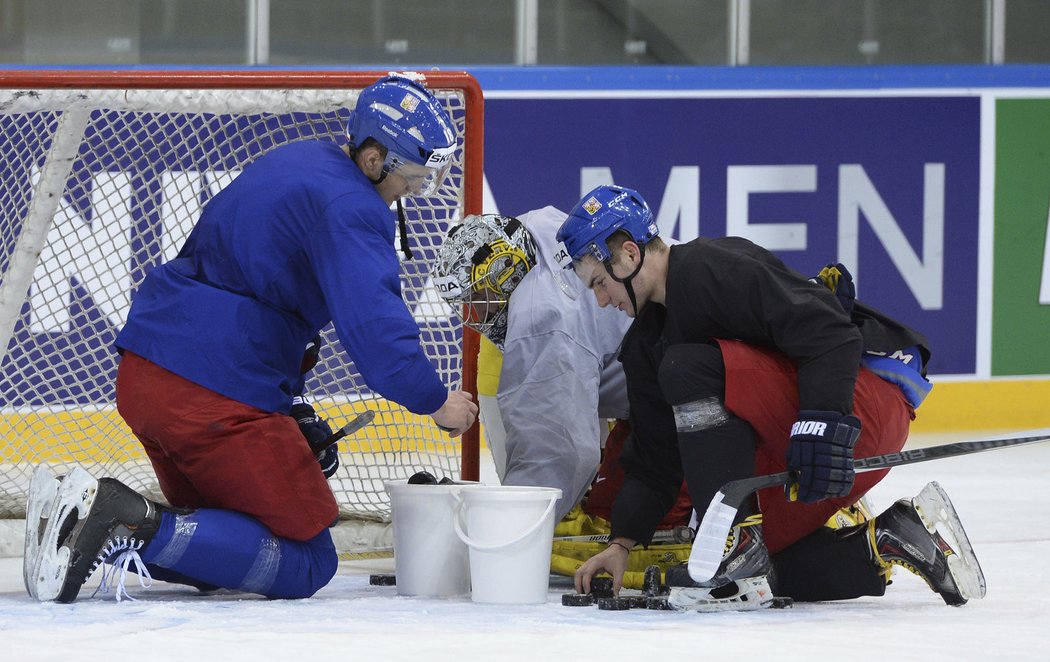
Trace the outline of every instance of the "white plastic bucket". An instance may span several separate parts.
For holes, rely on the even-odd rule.
[[[456,534],[469,548],[472,601],[479,603],[506,604],[536,604],[547,602],[554,525],[554,507],[562,492],[559,488],[515,486],[466,486],[458,493],[461,500],[454,522]]]
[[[470,592],[469,555],[467,546],[456,535],[453,525],[460,490],[475,483],[459,483],[443,485],[408,484],[406,480],[385,482],[385,490],[390,495],[391,503],[397,593],[403,596],[434,597],[452,597],[465,595]]]

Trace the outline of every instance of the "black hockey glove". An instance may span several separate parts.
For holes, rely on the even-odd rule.
[[[853,449],[861,431],[861,422],[855,416],[844,416],[836,412],[809,410],[800,412],[799,420],[792,426],[787,461],[787,469],[795,473],[798,482],[786,486],[788,499],[813,502],[828,498],[846,496],[851,490],[855,479]]]
[[[296,402],[292,408],[290,414],[296,421],[302,434],[310,445],[318,444],[332,435],[333,431],[325,419],[317,416],[311,405],[305,402]],[[317,453],[317,458],[325,478],[330,478],[339,467],[338,444],[333,444]]]

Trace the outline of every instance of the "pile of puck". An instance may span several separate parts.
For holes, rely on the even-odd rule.
[[[612,587],[612,579],[607,577],[592,577],[589,593],[568,593],[562,595],[562,606],[579,607],[597,605],[600,610],[612,610],[619,611],[633,609],[643,609],[666,610],[670,609],[666,596],[668,592],[661,584],[661,574],[658,566],[653,565],[646,568],[641,595],[615,596]]]
[[[407,482],[408,484],[429,485],[443,485],[454,484],[453,480],[447,477],[444,477],[439,480],[432,474],[428,471],[422,470],[412,475]]]

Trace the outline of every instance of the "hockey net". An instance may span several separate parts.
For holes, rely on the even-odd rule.
[[[254,159],[277,145],[300,140],[343,141],[346,120],[358,93],[385,72],[235,72],[115,73],[39,72],[0,75],[0,270],[0,347],[5,348],[0,375],[0,518],[22,518],[32,467],[44,462],[60,475],[76,462],[98,475],[109,475],[154,498],[163,499],[148,460],[115,409],[113,385],[119,357],[112,342],[125,321],[135,289],[149,270],[176,254],[207,201]],[[390,507],[383,483],[426,470],[439,477],[477,479],[477,426],[462,439],[451,439],[427,417],[417,416],[369,391],[330,326],[323,330],[322,358],[307,381],[307,392],[316,410],[336,428],[367,408],[377,412],[373,425],[340,442],[341,468],[329,481],[345,520],[389,521]],[[404,200],[413,259],[402,258],[403,298],[419,323],[424,349],[448,385],[474,387],[474,361],[463,363],[463,331],[429,283],[429,267],[448,224],[481,209],[482,96],[473,77],[453,72],[426,72],[426,84],[446,106],[456,125],[459,147],[449,180],[433,197]],[[340,544],[341,551],[386,546],[382,535],[355,533]]]

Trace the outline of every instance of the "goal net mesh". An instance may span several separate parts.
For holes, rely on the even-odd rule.
[[[0,89],[0,339],[5,347],[0,373],[0,518],[23,518],[29,479],[35,464],[46,463],[59,475],[76,463],[99,475],[111,475],[152,498],[163,499],[148,460],[115,409],[115,374],[119,359],[113,343],[126,318],[135,290],[149,271],[177,253],[206,203],[252,161],[278,145],[303,140],[343,142],[346,122],[358,91],[374,78],[352,89],[29,89]],[[329,481],[344,517],[389,521],[389,502],[383,483],[425,470],[439,477],[460,478],[460,443],[435,427],[429,417],[419,417],[369,391],[330,325],[324,330],[320,361],[307,380],[307,393],[316,410],[336,429],[367,408],[377,412],[373,424],[339,443],[341,467]],[[406,304],[419,323],[424,349],[449,387],[462,383],[461,329],[429,282],[428,271],[447,225],[464,215],[464,184],[473,167],[465,160],[464,138],[469,105],[462,90],[431,87],[455,121],[460,145],[449,179],[433,197],[404,200],[413,259],[402,258],[401,283]]]

